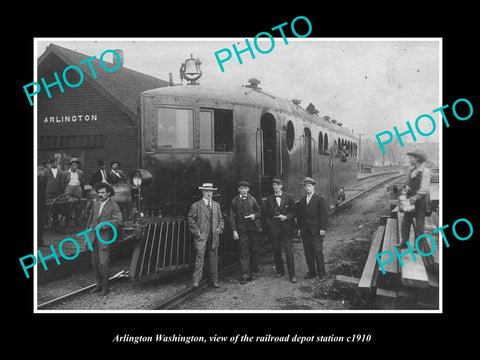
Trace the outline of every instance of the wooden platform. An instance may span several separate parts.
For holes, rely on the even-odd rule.
[[[437,310],[439,306],[439,254],[438,234],[431,234],[435,227],[435,216],[426,218],[425,234],[430,234],[436,240],[436,250],[431,256],[423,256],[416,251],[414,227],[410,229],[409,243],[414,252],[408,253],[409,248],[397,249],[400,260],[395,253],[395,248],[401,241],[401,225],[405,214],[398,211],[398,208],[394,208],[390,216],[381,218],[379,227],[372,239],[368,256],[360,279],[337,275],[333,285],[345,285],[356,288],[370,303],[372,309],[383,310]],[[385,274],[380,270],[376,255],[383,251],[390,251],[393,255],[392,261],[384,266]],[[427,248],[422,252],[427,253],[431,251],[433,245],[427,240]],[[386,261],[389,255],[383,254],[381,260]]]

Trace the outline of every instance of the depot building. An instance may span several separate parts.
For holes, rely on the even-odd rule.
[[[103,70],[97,54],[86,55],[51,43],[38,59],[38,79],[44,78],[49,85],[55,81],[54,73],[61,75],[66,67],[74,65],[82,69],[84,78],[80,86],[73,88],[63,85],[63,93],[57,85],[49,87],[51,98],[49,98],[46,91],[42,91],[37,95],[38,111],[37,116],[38,130],[37,134],[38,154],[39,159],[59,158],[59,167],[63,170],[68,169],[69,160],[74,156],[81,161],[80,167],[85,173],[87,183],[98,168],[98,159],[103,159],[106,164],[117,160],[126,173],[138,167],[138,143],[139,139],[138,100],[141,92],[170,85],[166,81],[126,68],[123,50],[114,50],[120,57],[120,67],[112,73]],[[74,71],[69,71],[68,82],[74,84],[79,83],[80,75]],[[94,78],[86,63],[80,63],[94,55],[98,57],[90,61],[98,78]],[[118,64],[116,56],[112,56],[112,68]],[[109,61],[105,58],[105,64]]]

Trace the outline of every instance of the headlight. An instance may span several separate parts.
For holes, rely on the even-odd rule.
[[[138,170],[133,171],[130,176],[130,183],[135,187],[140,187],[144,188],[148,186],[149,186],[152,181],[152,175],[146,170],[140,169],[136,169]]]

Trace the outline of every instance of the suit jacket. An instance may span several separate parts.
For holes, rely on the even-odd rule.
[[[310,228],[311,233],[314,235],[319,234],[320,230],[325,230],[327,224],[328,216],[326,204],[326,200],[323,195],[318,193],[314,193],[311,198],[307,206],[306,201],[306,195],[302,197],[299,201],[297,205],[297,219],[302,235]]]
[[[63,181],[63,189],[61,190],[65,189],[66,185],[69,183],[70,179],[71,172],[69,171],[65,171],[62,177]],[[84,179],[85,177],[83,171],[77,169],[80,185],[80,186],[83,191],[84,187]]]
[[[211,200],[212,206],[212,219],[210,219],[210,211],[204,203],[203,198],[191,205],[188,215],[187,222],[188,222],[189,230],[194,234],[194,244],[197,249],[203,245],[207,241],[210,231],[212,232],[212,249],[218,248],[219,244],[219,233],[223,233],[224,222],[219,203]],[[218,235],[215,230],[220,230]]]
[[[95,202],[87,223],[87,229],[92,227],[93,231],[94,241],[98,241],[97,242],[99,249],[108,249],[113,242],[109,244],[105,244],[97,239],[96,230],[97,225],[103,222],[109,222],[116,227],[117,233],[117,240],[120,236],[119,231],[119,227],[122,223],[122,214],[117,203],[110,198],[104,206],[101,213],[99,215],[100,205],[100,201]],[[114,238],[114,233],[112,228],[107,225],[106,229],[99,230],[99,233],[102,240],[108,242]]]
[[[98,170],[94,172],[90,180],[89,184],[93,187],[96,183],[101,182],[102,182],[103,178],[100,169],[98,169]],[[109,180],[109,174],[105,169],[105,176],[107,183]]]
[[[230,214],[229,218],[232,231],[253,230],[259,231],[261,227],[260,221],[259,220],[261,216],[261,210],[259,205],[255,198],[248,193],[246,200],[242,200],[247,202],[247,206],[249,210],[246,214],[241,211],[242,208],[240,196],[238,195],[232,199],[230,207]],[[244,219],[244,216],[252,214],[256,215],[253,221],[250,219]]]
[[[45,170],[45,172],[47,181],[46,190],[47,198],[52,199],[59,195],[63,193],[63,171],[59,169],[57,169],[57,174],[54,178],[53,173],[51,167]]]
[[[292,231],[296,228],[295,219],[295,202],[294,198],[292,194],[286,192],[282,192],[280,206],[278,206],[275,195],[269,196],[266,201],[265,206],[264,216],[266,225],[270,228],[272,226],[280,226],[284,227],[287,231]],[[279,220],[274,219],[274,215],[281,215],[279,214],[287,216],[287,218],[283,223]]]
[[[122,170],[117,170],[118,175],[117,175],[112,171],[114,170],[110,170],[107,174],[107,178],[109,183],[112,184],[114,184],[127,181],[127,177],[125,175]]]

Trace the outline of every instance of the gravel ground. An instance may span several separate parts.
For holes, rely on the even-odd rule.
[[[358,310],[367,309],[368,305],[355,290],[347,288],[338,289],[333,287],[333,280],[337,274],[360,278],[367,257],[371,239],[378,227],[380,215],[389,215],[389,203],[390,197],[384,185],[366,196],[354,201],[348,206],[330,217],[324,247],[327,275],[323,281],[311,279],[305,280],[303,276],[307,270],[301,241],[295,241],[293,246],[297,279],[296,284],[290,282],[287,275],[278,279],[274,277],[275,273],[271,251],[264,252],[260,258],[261,271],[259,278],[244,285],[239,284],[238,268],[233,271],[220,275],[221,288],[217,289],[209,287],[201,294],[182,303],[173,310],[274,310]],[[146,282],[133,282],[126,280],[121,280],[111,285],[109,294],[105,297],[94,294],[84,294],[73,300],[69,300],[48,309],[62,311],[75,310],[94,311],[149,310],[160,301],[167,298],[191,285],[191,273],[187,272],[175,277],[164,278]],[[87,271],[45,284],[38,285],[38,303],[40,304],[54,298],[92,284],[94,280],[93,272]],[[112,265],[113,274],[129,268],[129,260],[118,261]]]

